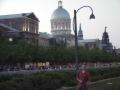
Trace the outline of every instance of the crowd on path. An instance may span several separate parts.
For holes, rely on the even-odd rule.
[[[45,66],[39,66],[39,67],[33,64],[29,64],[19,65],[20,64],[14,65],[9,65],[11,64],[7,65],[9,64],[0,65],[0,72],[9,71],[20,71],[25,70],[23,71],[28,71],[32,70],[33,72],[33,70],[38,71],[36,70],[41,71],[47,70],[45,71],[59,70],[75,70],[76,69],[75,64],[72,64],[68,63],[70,64],[59,65],[61,64],[57,65],[59,64],[52,64]],[[80,63],[79,66],[80,69],[83,64],[86,65],[86,68],[105,68],[116,67],[120,67],[120,63]]]

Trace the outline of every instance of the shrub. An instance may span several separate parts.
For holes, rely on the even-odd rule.
[[[76,85],[76,72],[74,71],[51,71],[49,72],[40,72],[35,74],[25,75],[11,75],[7,77],[7,75],[3,76],[5,75],[0,75],[0,90],[55,90],[63,86],[72,86]],[[89,70],[91,74],[92,78],[91,77],[91,81],[95,81],[99,80],[113,77],[120,76],[120,68],[113,68],[109,69],[91,69]],[[2,78],[3,77],[5,78]],[[6,81],[3,81],[4,80]]]

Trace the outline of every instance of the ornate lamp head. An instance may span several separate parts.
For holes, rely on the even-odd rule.
[[[95,15],[93,13],[90,15],[90,19],[95,19]]]

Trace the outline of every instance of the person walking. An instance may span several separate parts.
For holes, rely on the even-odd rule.
[[[90,78],[90,74],[89,73],[86,69],[85,65],[83,65],[81,69],[80,71],[80,69],[78,70],[76,78],[78,82],[77,89],[78,90],[88,90],[88,88],[87,84]]]

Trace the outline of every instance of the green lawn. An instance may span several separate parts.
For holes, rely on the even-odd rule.
[[[120,90],[120,76],[119,78],[111,79],[112,80],[100,81],[99,83],[99,81],[93,84],[89,85],[89,89],[87,90]],[[74,88],[68,89],[69,90],[76,90],[75,86]]]

